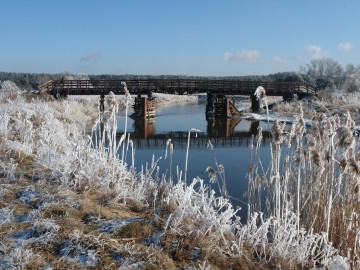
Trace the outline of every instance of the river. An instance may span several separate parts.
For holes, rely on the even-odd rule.
[[[222,176],[225,180],[228,194],[230,195],[234,207],[241,207],[240,216],[245,221],[247,214],[247,199],[243,196],[246,192],[248,187],[246,174],[250,163],[251,155],[251,136],[256,135],[259,125],[263,128],[265,138],[260,150],[261,159],[264,165],[268,164],[270,156],[269,137],[266,133],[272,125],[264,121],[258,122],[242,119],[207,121],[205,114],[205,104],[192,104],[165,106],[158,106],[153,124],[142,121],[136,121],[130,117],[127,118],[127,129],[134,143],[135,149],[135,166],[137,171],[150,165],[153,158],[158,161],[158,171],[154,171],[154,176],[157,172],[160,177],[169,178],[169,174],[173,175],[174,182],[177,182],[177,168],[182,171],[182,179],[184,179],[185,163],[186,158],[188,134],[191,129],[197,129],[201,132],[191,132],[188,159],[187,174],[186,178],[188,183],[195,177],[200,177],[219,193],[218,183],[210,183],[210,178],[206,170],[210,166],[217,172],[221,163],[224,168]],[[167,139],[172,137],[173,149],[173,159],[171,164],[169,152],[165,160]],[[118,118],[118,133],[124,132],[125,122],[125,115],[123,111]],[[131,156],[129,153],[126,158],[127,163],[131,165]],[[214,149],[207,146],[210,139]],[[134,112],[130,108],[129,115]],[[219,172],[218,180],[221,185]]]

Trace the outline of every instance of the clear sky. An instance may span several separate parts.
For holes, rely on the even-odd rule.
[[[262,75],[285,71],[299,71],[299,67],[308,63],[311,59],[325,57],[331,58],[344,66],[351,63],[356,66],[360,64],[360,0],[183,0],[5,0],[0,0],[0,71],[13,72],[58,73],[64,72],[92,74],[197,75],[209,76]]]

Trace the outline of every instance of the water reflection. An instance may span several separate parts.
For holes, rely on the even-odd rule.
[[[128,129],[135,148],[135,165],[136,171],[141,171],[152,164],[152,160],[156,160],[156,175],[161,179],[173,179],[177,182],[177,174],[185,169],[188,136],[190,128],[196,128],[203,132],[191,133],[190,148],[188,159],[188,169],[187,174],[188,184],[194,178],[199,177],[220,195],[216,184],[211,183],[207,170],[208,165],[216,169],[219,164],[223,165],[226,176],[226,187],[235,207],[239,206],[243,209],[239,213],[242,220],[246,220],[247,199],[242,196],[247,192],[248,186],[247,174],[251,160],[253,148],[249,147],[252,142],[252,137],[257,135],[259,126],[263,128],[263,142],[259,156],[265,169],[269,165],[270,150],[269,146],[270,138],[269,134],[270,124],[263,121],[252,121],[244,119],[205,119],[205,104],[190,104],[180,106],[164,107],[158,107],[155,119],[151,121],[128,119]],[[174,149],[171,160],[168,154],[166,159],[165,151],[168,138],[172,141]],[[118,123],[119,139],[123,132],[124,118],[121,114]],[[126,164],[132,164],[131,154],[126,157]],[[215,148],[207,147],[209,139]]]
[[[152,119],[135,119],[133,126],[133,138],[143,138],[145,139],[154,135],[155,133],[155,120],[154,118]]]
[[[252,136],[256,136],[260,126],[260,121],[255,121],[241,120],[240,118],[226,119],[208,118],[210,119],[206,119],[207,125],[206,131],[196,133],[191,135],[190,147],[206,148],[210,140],[215,147],[229,147],[245,145],[249,144]],[[156,132],[156,121],[153,119],[135,119],[133,123],[133,131],[130,135],[138,149],[147,148],[158,148],[165,147],[168,139],[171,139],[173,145],[179,148],[183,148],[187,146],[188,134],[188,130],[180,131],[170,131]],[[266,143],[269,136],[269,131],[263,131],[264,143]],[[236,129],[242,121],[243,125],[238,129]],[[118,136],[122,136],[120,132]]]

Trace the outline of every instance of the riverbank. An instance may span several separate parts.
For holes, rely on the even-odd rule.
[[[326,235],[296,229],[298,222],[297,217],[289,207],[284,221],[267,218],[262,214],[254,212],[246,224],[241,224],[234,209],[227,199],[214,196],[202,179],[196,179],[188,186],[181,180],[175,186],[166,179],[158,179],[156,175],[156,161],[143,171],[134,172],[130,164],[126,165],[116,155],[118,149],[125,155],[132,155],[132,141],[114,139],[112,129],[117,100],[112,100],[106,112],[108,116],[105,128],[108,132],[110,145],[105,145],[86,136],[85,129],[96,130],[99,120],[97,108],[90,103],[71,100],[53,101],[47,98],[13,92],[1,92],[0,123],[0,207],[1,269],[21,268],[44,269],[97,269],[101,268],[130,269],[270,269],[278,267],[292,269],[308,269],[340,266],[346,270],[348,259],[338,256],[338,252],[329,242]],[[269,234],[276,237],[269,239]]]
[[[155,100],[157,106],[168,106],[180,104],[191,103],[197,103],[199,98],[195,95],[174,95],[157,93],[153,93],[152,96]],[[119,110],[124,110],[126,106],[126,101],[129,106],[133,106],[136,95],[132,95],[127,98],[123,95],[119,95],[115,97],[118,105]],[[79,96],[73,95],[75,96],[68,96],[69,100],[73,100],[81,102],[92,103],[96,107],[99,101],[99,96]]]

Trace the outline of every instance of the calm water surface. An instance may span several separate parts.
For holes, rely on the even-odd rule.
[[[176,183],[176,167],[184,172],[186,156],[187,134],[193,128],[200,130],[196,139],[195,131],[191,133],[187,178],[187,182],[196,177],[204,179],[206,183],[210,183],[206,168],[211,165],[216,171],[216,161],[224,166],[227,190],[235,207],[240,206],[242,209],[240,213],[242,219],[246,219],[246,200],[243,196],[248,187],[246,175],[250,161],[251,153],[250,147],[251,135],[256,135],[258,125],[262,127],[264,131],[269,130],[269,124],[265,122],[252,122],[248,120],[207,121],[205,115],[205,104],[188,104],[168,107],[157,107],[156,116],[153,124],[136,121],[129,117],[127,130],[130,134],[136,148],[135,153],[135,165],[138,172],[143,167],[150,165],[153,157],[158,163],[160,176],[165,175],[168,180],[171,171]],[[261,159],[264,165],[269,164],[269,138],[266,138],[261,148]],[[166,140],[171,137],[174,147],[172,167],[169,156],[165,159]],[[125,113],[118,118],[118,133],[124,132]],[[206,145],[209,139],[214,146],[213,150]],[[127,162],[131,165],[131,155],[127,155]],[[217,192],[217,184],[210,184]],[[129,111],[130,116],[134,111]]]

